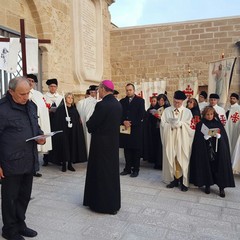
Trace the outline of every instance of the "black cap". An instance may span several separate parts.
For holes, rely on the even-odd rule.
[[[177,90],[174,94],[174,99],[181,100],[185,100],[187,98],[184,92],[179,90]]]
[[[38,79],[36,75],[32,74],[27,74],[27,78],[33,79],[36,84],[38,81]]]
[[[219,95],[215,93],[211,93],[213,94],[210,94],[209,98],[219,99]]]
[[[235,97],[238,101],[239,99],[239,95],[237,93],[233,93],[229,96],[231,97]]]
[[[97,91],[95,90],[99,87],[96,85],[90,85],[88,90],[91,91]]]
[[[207,92],[205,91],[201,91],[199,95],[203,96],[206,100],[207,98]]]
[[[116,95],[118,95],[120,93],[116,90],[114,90],[113,94]]]
[[[46,82],[47,85],[55,84],[58,85],[58,83],[57,79],[53,78],[54,79],[48,79]]]

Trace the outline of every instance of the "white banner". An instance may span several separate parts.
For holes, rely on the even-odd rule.
[[[0,69],[3,70],[7,70],[7,64],[9,52],[9,42],[0,42]]]
[[[38,73],[38,39],[26,39],[26,54],[27,68],[27,72],[28,74],[33,73]]]
[[[7,64],[7,72],[12,73],[16,73],[17,69],[18,58],[18,54],[21,49],[20,40],[19,38],[10,38],[9,51],[8,59]]]
[[[236,59],[235,57],[231,57],[233,58],[228,58],[209,63],[209,68],[208,89],[208,94],[214,93],[218,94],[220,98],[218,104],[222,107],[224,107],[227,101],[228,93],[231,81],[233,71]]]
[[[179,80],[179,84],[178,89],[183,91],[187,97],[188,98],[196,98],[198,93],[198,78],[195,76],[190,76],[186,77],[181,77]]]
[[[150,105],[150,101],[152,96],[157,96],[161,93],[165,93],[166,87],[166,80],[159,80],[158,78],[154,81],[150,81],[153,79],[149,79],[149,81],[143,81],[140,83],[136,83],[135,86],[135,91],[136,95],[140,96],[140,97],[144,98],[145,102],[145,109],[148,109]]]

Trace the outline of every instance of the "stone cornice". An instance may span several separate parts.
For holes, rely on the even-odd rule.
[[[115,3],[115,0],[105,0],[106,2],[109,6],[113,3]]]

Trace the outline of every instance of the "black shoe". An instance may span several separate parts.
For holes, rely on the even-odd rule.
[[[188,191],[188,187],[186,187],[186,186],[182,184],[181,187],[181,191],[185,192]]]
[[[42,177],[42,174],[38,173],[34,173],[33,176],[38,177]]]
[[[175,179],[167,185],[166,188],[171,188],[178,187],[179,183],[178,179]]]
[[[66,170],[66,164],[63,164],[62,166],[62,170],[60,171],[65,172],[66,172],[67,168]]]
[[[108,213],[111,215],[116,215],[118,211],[114,211],[112,212]]]
[[[210,194],[210,186],[205,186],[205,192],[206,194]]]
[[[119,174],[123,176],[126,175],[131,174],[131,172],[129,171],[124,170]]]
[[[29,237],[32,238],[36,236],[37,236],[38,233],[34,230],[27,227],[26,228],[20,231],[19,230],[19,234],[25,237]]]
[[[24,240],[24,238],[19,234],[17,234],[13,236],[9,236],[3,233],[2,232],[2,237],[9,240]]]
[[[166,188],[174,188],[175,186],[175,184],[173,180],[172,182],[166,185]]]
[[[132,172],[130,175],[130,177],[137,177],[138,176],[138,172]]]
[[[72,171],[76,171],[75,170],[71,164],[69,165],[68,166],[68,170]]]
[[[219,196],[223,198],[225,197],[225,193],[224,189],[220,188],[219,189]]]

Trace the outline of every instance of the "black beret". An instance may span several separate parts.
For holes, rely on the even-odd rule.
[[[38,79],[36,75],[32,74],[27,74],[27,78],[33,79],[36,84],[38,81]]]
[[[213,94],[210,94],[209,98],[219,99],[219,95],[215,93],[211,93]]]
[[[49,85],[53,84],[58,85],[58,83],[57,79],[53,78],[54,79],[48,79],[46,82],[47,85]]]
[[[207,98],[207,92],[205,91],[201,91],[199,95],[203,96],[206,100]]]
[[[120,93],[116,90],[114,90],[113,94],[116,95]]]
[[[89,91],[97,91],[95,90],[99,87],[96,85],[90,85],[89,87]]]
[[[179,90],[177,90],[174,94],[174,99],[181,100],[185,100],[187,98],[184,92]]]
[[[231,97],[235,97],[238,101],[239,99],[239,95],[235,93],[233,93],[229,96]]]

